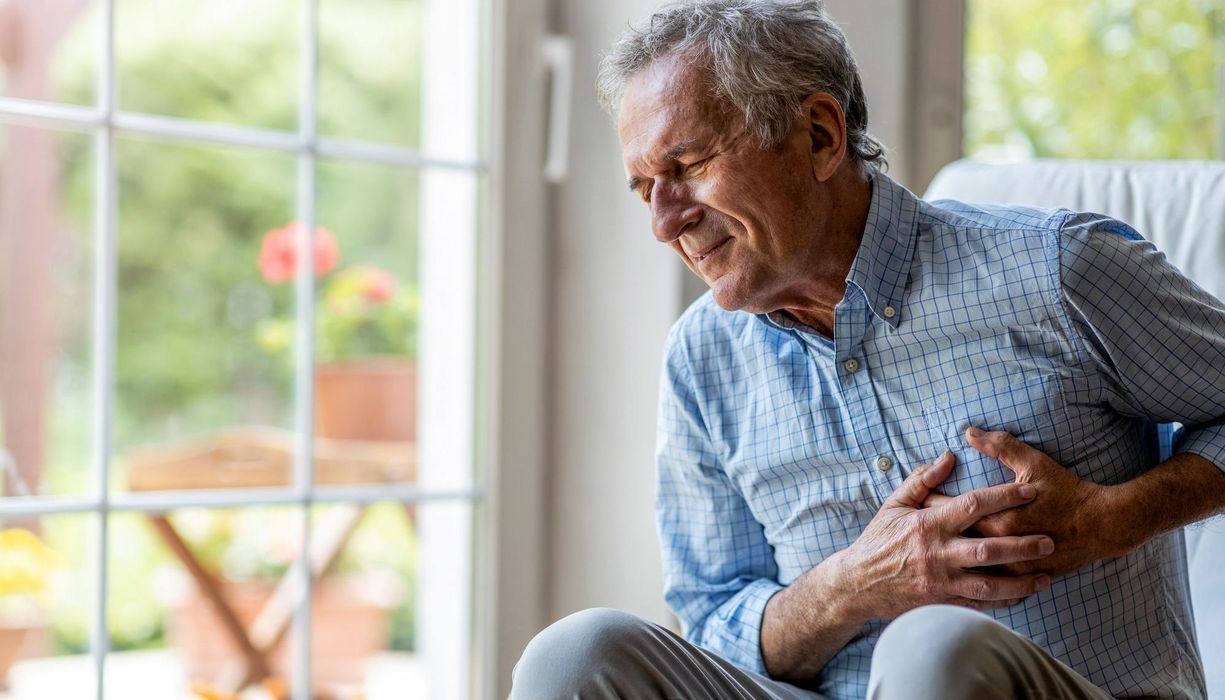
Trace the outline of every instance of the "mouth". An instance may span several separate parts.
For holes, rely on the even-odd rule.
[[[722,248],[731,240],[731,237],[729,236],[704,249],[693,256],[694,261],[700,263],[714,254]]]

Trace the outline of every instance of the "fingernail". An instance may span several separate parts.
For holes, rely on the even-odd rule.
[[[943,466],[947,464],[949,460],[951,460],[953,456],[951,451],[945,450],[937,459],[935,463],[938,466]]]
[[[1054,541],[1048,538],[1039,539],[1038,547],[1039,553],[1044,556],[1051,554],[1054,550]]]
[[[1018,492],[1021,497],[1028,499],[1032,498],[1036,496],[1036,488],[1030,484],[1023,484],[1018,488]]]
[[[970,426],[967,430],[967,433],[972,437],[977,438],[981,437],[985,434],[984,431],[979,428],[974,426]]]
[[[1042,589],[1048,588],[1051,582],[1049,577],[1044,575],[1039,577],[1037,581],[1038,587]]]

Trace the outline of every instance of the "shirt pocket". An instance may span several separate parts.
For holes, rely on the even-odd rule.
[[[947,401],[934,403],[923,412],[933,444],[929,454],[938,455],[948,448],[957,457],[954,471],[939,490],[947,495],[954,495],[975,489],[1015,481],[1015,474],[998,460],[982,454],[967,443],[964,436],[967,427],[974,426],[987,431],[1003,430],[1065,465],[1071,457],[1071,437],[1069,433],[1066,404],[1058,375],[1044,375],[1011,384],[996,391],[950,396]]]

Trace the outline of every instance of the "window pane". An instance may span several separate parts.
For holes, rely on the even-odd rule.
[[[416,697],[457,699],[472,697],[471,673],[473,668],[471,661],[473,618],[473,528],[475,508],[472,503],[460,501],[439,501],[420,505],[417,523],[419,531],[417,597],[419,614],[416,619],[416,642],[426,675],[425,681],[428,692]]]
[[[415,148],[420,144],[422,32],[423,3],[419,0],[321,0],[320,5],[319,125],[322,134],[360,140],[385,142]]]
[[[10,519],[0,521],[0,688],[7,686],[7,697],[16,700],[95,697],[96,690],[95,664],[90,652],[97,591],[93,549],[96,539],[94,515],[64,515],[22,520]]]
[[[93,204],[93,145],[89,136],[26,127],[0,126],[0,469],[3,473],[3,496],[30,494],[81,494],[91,491],[90,469],[92,444],[93,368],[92,338],[93,270],[92,214]]]
[[[292,416],[292,339],[279,334],[275,323],[293,314],[292,249],[280,245],[291,218],[295,161],[290,155],[218,147],[188,146],[124,139],[119,142],[118,317],[115,435],[117,488],[143,489],[266,486],[289,475]]]
[[[343,542],[328,573],[317,583],[312,618],[312,645],[313,689],[318,694],[339,699],[396,700],[433,697],[426,686],[427,674],[418,651],[417,580],[422,569],[418,566],[417,512],[421,507],[390,503],[369,506],[341,505],[315,508],[313,522],[313,541],[319,554],[325,554],[327,542]]]
[[[293,630],[290,599],[276,592],[301,552],[301,515],[297,508],[250,508],[242,509],[181,509],[166,519],[156,514],[119,514],[111,517],[111,536],[125,546],[110,550],[110,631],[113,649],[107,660],[108,697],[130,700],[225,696],[247,686],[261,686],[274,692],[288,688],[293,676]],[[417,507],[387,503],[367,506],[335,505],[315,507],[312,518],[312,566],[318,575],[312,605],[312,684],[316,697],[367,700],[440,697],[428,691],[436,673],[463,672],[454,651],[468,639],[460,609],[466,606],[468,584],[455,576],[469,571],[467,540],[442,542],[427,556],[434,566],[430,581],[419,581],[417,524],[419,511],[436,522],[452,512],[470,520],[470,507],[433,503]],[[231,615],[271,675],[253,674],[234,632],[226,628],[224,615]],[[438,615],[419,617],[417,601],[432,595]],[[428,656],[421,656],[419,635],[432,636],[436,648]],[[216,591],[226,600],[223,614],[205,592]],[[466,519],[445,536],[465,538]]]
[[[422,306],[419,322],[420,393],[421,401],[418,483],[426,490],[460,490],[472,488],[475,438],[473,428],[476,413],[475,346],[478,276],[477,205],[480,195],[479,176],[458,171],[429,170],[420,175]]]
[[[293,639],[292,599],[278,588],[301,552],[302,512],[295,508],[248,508],[244,509],[180,509],[167,517],[160,514],[119,514],[111,517],[111,540],[122,545],[110,547],[108,620],[112,649],[106,660],[106,697],[116,700],[185,700],[203,697],[227,697],[245,687],[261,687],[277,698],[293,684]]]
[[[319,219],[337,243],[339,262],[319,283],[319,300],[316,307],[317,364],[316,369],[315,423],[318,435],[329,440],[320,446],[321,467],[316,471],[319,483],[408,482],[415,478],[418,393],[417,335],[419,308],[418,259],[418,191],[420,178],[411,170],[347,162],[325,161],[319,165]],[[372,449],[352,441],[386,443]]]
[[[100,3],[95,0],[76,1],[72,0],[9,0],[5,5],[13,11],[6,15],[9,41],[0,42],[0,95],[28,99],[80,104],[94,104],[96,94],[98,43],[100,23]],[[0,34],[6,29],[4,20],[0,18]]]
[[[973,157],[1044,157],[1122,159],[1210,159],[1219,157],[1225,106],[1221,91],[1221,43],[1225,36],[1225,4],[1218,0],[1173,0],[1157,3],[1128,0],[1091,0],[1076,3],[1041,0],[970,0],[966,58],[965,154]]]
[[[116,52],[120,109],[186,118],[282,129],[296,129],[300,51],[299,28],[300,24],[299,3],[294,0],[193,0],[116,0]]]

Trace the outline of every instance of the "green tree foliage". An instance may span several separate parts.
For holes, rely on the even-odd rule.
[[[1219,157],[1221,126],[1225,108],[1218,85],[1225,28],[1225,4],[1218,0],[970,0],[967,10],[965,153],[972,156],[1037,157],[1118,159],[1210,159]]]

